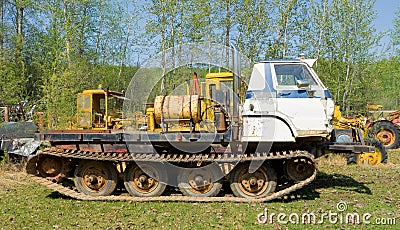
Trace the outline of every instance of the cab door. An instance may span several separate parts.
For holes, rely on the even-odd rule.
[[[323,103],[325,96],[325,90],[323,86],[319,84],[319,79],[313,75],[305,63],[272,63],[271,74],[273,78],[273,84],[276,91],[276,111],[281,114],[291,121],[295,127],[299,136],[310,136],[328,132],[329,121],[328,123],[325,107]]]
[[[89,94],[85,94],[79,93],[77,99],[77,119],[78,127],[81,128],[87,129],[92,128],[92,96]]]

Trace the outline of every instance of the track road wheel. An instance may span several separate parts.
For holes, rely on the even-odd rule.
[[[275,170],[269,165],[265,164],[252,173],[249,173],[249,164],[239,164],[233,171],[230,180],[230,185],[231,189],[235,196],[239,197],[248,198],[258,198],[266,196],[269,194],[274,192],[276,187],[277,182],[277,178]]]
[[[302,181],[312,176],[314,172],[315,168],[314,164],[306,159],[300,158],[302,159],[291,159],[286,162],[285,167],[285,172],[288,177],[292,180],[296,182]]]
[[[86,161],[81,161],[78,165],[75,171],[75,176],[74,181],[75,185],[79,192],[92,196],[106,196],[111,194],[115,190],[117,183],[117,172],[116,168],[113,164],[108,162]]]
[[[386,150],[384,146],[379,140],[371,139],[367,138],[369,139],[365,139],[366,146],[367,145],[374,146],[374,152],[370,153],[357,154],[351,153],[353,154],[347,154],[347,163],[349,164],[356,163],[360,165],[376,165],[382,163],[387,163],[388,157],[387,151]]]
[[[130,195],[134,196],[143,197],[147,197],[160,196],[164,192],[166,188],[166,184],[159,181],[161,176],[165,176],[166,173],[162,164],[154,163],[140,163],[140,167],[136,164],[129,164],[124,172],[124,184],[126,189]]]
[[[218,165],[211,164],[200,168],[186,168],[182,170],[178,176],[178,182],[179,182],[178,186],[180,190],[185,196],[202,197],[210,197],[217,196],[221,189],[222,185],[221,178],[223,177],[221,169]]]
[[[398,127],[391,122],[389,121],[377,121],[373,126],[370,131],[371,136],[375,139],[379,140],[384,146],[387,149],[393,149],[397,148],[400,143],[400,131]]]

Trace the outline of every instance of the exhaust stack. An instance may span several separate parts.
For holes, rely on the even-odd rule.
[[[232,47],[233,65],[233,89],[235,94],[233,97],[233,119],[232,117],[233,123],[233,140],[238,142],[239,138],[239,126],[240,128],[239,119],[239,106],[240,100],[239,102],[240,88],[240,77],[241,73],[240,60],[240,55],[237,48],[235,44],[231,43],[230,42],[231,49]]]

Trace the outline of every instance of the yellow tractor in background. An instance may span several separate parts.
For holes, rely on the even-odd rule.
[[[377,137],[373,131],[372,133],[370,129],[371,125],[367,117],[360,115],[352,117],[348,117],[342,116],[339,106],[335,106],[334,115],[332,122],[334,126],[335,131],[337,132],[336,137],[336,141],[342,143],[351,143],[354,138],[365,141],[365,144],[374,146],[375,151],[371,153],[355,154],[347,154],[347,162],[350,164],[355,163],[360,164],[364,164],[375,165],[381,163],[387,163],[388,155],[384,146]]]
[[[85,90],[81,93],[78,94],[77,101],[77,122],[78,128],[83,129],[103,130],[114,129],[120,129],[124,120],[122,116],[122,108],[124,99],[124,94],[120,92],[111,91],[104,89],[99,84],[99,88],[94,90]]]
[[[369,131],[369,135],[374,137],[378,140],[384,145],[386,149],[395,149],[400,147],[400,110],[389,113],[389,115],[385,117],[376,120],[367,124]]]

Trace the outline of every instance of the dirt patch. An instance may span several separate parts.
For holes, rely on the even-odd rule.
[[[26,181],[26,177],[24,176],[18,176],[16,177],[12,175],[9,176],[3,177],[0,177],[0,186],[8,187],[16,185],[26,185],[29,183],[27,182]]]
[[[23,170],[24,167],[20,164],[6,163],[2,163],[4,164],[0,164],[0,186],[8,187],[16,185],[24,185],[28,184],[27,177],[26,173]]]
[[[317,161],[318,165],[338,165],[340,166],[345,165],[347,164],[346,155],[344,154],[328,154],[316,159],[318,160]]]

